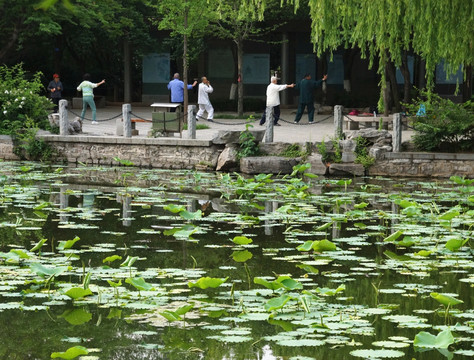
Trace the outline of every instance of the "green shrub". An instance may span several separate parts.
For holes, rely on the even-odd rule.
[[[360,136],[356,138],[355,137],[356,145],[355,151],[356,159],[353,161],[362,165],[366,169],[367,169],[374,164],[375,160],[376,159],[369,155],[368,148],[369,144],[368,140]]]
[[[319,154],[321,154],[322,160],[325,163],[340,163],[342,160],[342,152],[339,143],[339,139],[335,138],[336,139],[331,139],[331,145],[327,145],[323,138],[321,143],[316,146],[318,150]]]
[[[36,136],[38,129],[31,119],[27,118],[23,128],[18,130],[13,137],[15,147],[14,148],[14,153],[22,159],[48,161],[54,156],[54,152],[52,147],[42,139],[37,139]]]
[[[40,80],[42,75],[39,71],[29,79],[21,64],[12,67],[0,66],[0,134],[14,135],[18,129],[22,128],[29,118],[38,128],[45,129],[50,125],[47,118],[48,109],[54,108],[52,102],[44,96],[40,95],[44,88]]]
[[[300,145],[296,144],[290,144],[281,152],[280,156],[291,158],[303,157],[307,157],[310,153],[310,149],[302,149]]]
[[[426,109],[426,115],[413,117],[415,133],[413,137],[414,144],[419,150],[428,151],[453,151],[474,150],[474,121],[473,102],[469,101],[463,104],[455,104],[451,100],[442,98],[436,94],[430,93],[426,91],[421,91],[420,96],[411,104],[405,104],[409,113],[414,115],[423,103]]]
[[[246,126],[246,130],[242,131],[239,137],[239,148],[237,154],[237,159],[240,160],[241,158],[255,156],[259,156],[260,152],[259,146],[254,136],[249,129],[254,126],[249,123],[254,120],[250,117]]]

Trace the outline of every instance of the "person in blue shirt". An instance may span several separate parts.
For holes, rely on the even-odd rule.
[[[184,82],[179,79],[179,73],[175,73],[172,80],[168,83],[167,87],[171,92],[171,103],[178,103],[182,105],[183,105],[184,101]],[[192,89],[197,83],[197,81],[193,81],[195,82],[191,85],[187,85],[187,89]]]

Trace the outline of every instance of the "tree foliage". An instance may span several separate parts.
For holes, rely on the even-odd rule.
[[[389,61],[393,61],[397,67],[401,65],[403,51],[410,50],[419,55],[425,60],[427,69],[426,75],[429,88],[433,83],[433,77],[435,66],[444,60],[449,73],[454,73],[460,65],[472,65],[474,61],[473,41],[474,37],[474,6],[472,1],[458,0],[401,0],[397,1],[387,0],[309,0],[310,14],[312,22],[311,37],[315,49],[319,55],[326,51],[332,52],[341,46],[348,47],[358,46],[369,58],[372,66],[375,59],[379,58],[379,71],[383,77],[384,65]],[[287,0],[298,8],[300,0]]]

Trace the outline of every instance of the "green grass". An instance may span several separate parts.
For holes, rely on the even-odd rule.
[[[196,130],[198,130],[209,129],[210,127],[208,125],[204,124],[196,124]],[[183,130],[187,130],[188,128],[187,129],[187,124],[184,124],[183,129]]]

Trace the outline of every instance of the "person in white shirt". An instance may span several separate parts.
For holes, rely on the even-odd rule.
[[[213,122],[214,109],[209,99],[209,94],[213,92],[213,89],[208,79],[204,76],[203,76],[199,85],[198,92],[198,100],[199,110],[196,115],[196,119],[202,118],[205,110],[208,114],[207,121]]]
[[[289,85],[285,84],[281,85],[277,85],[277,77],[273,76],[271,78],[271,82],[268,86],[266,92],[266,108],[270,107],[273,108],[274,126],[279,126],[278,121],[280,117],[280,99],[279,92],[288,88],[293,88],[296,84],[291,84]],[[260,121],[260,125],[264,124],[266,120],[266,110],[265,110]]]

